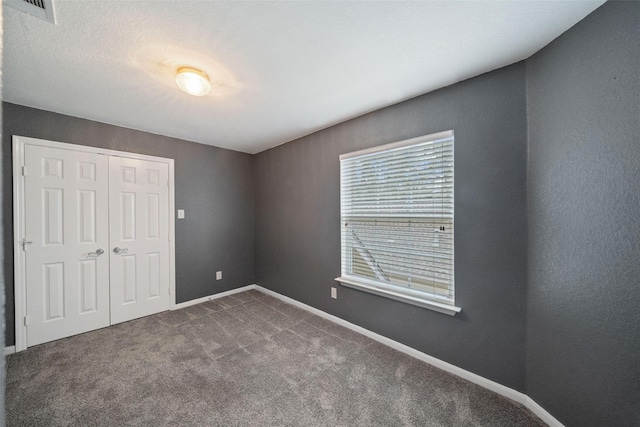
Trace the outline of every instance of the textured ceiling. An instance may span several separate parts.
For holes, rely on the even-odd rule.
[[[291,2],[131,1],[76,1],[54,0],[57,22],[55,26],[5,6],[4,15],[3,100],[15,103],[250,153],[255,153],[345,120],[527,58],[598,7],[603,1],[555,1]],[[174,83],[175,70],[184,65],[200,68],[213,78],[214,87],[209,95],[199,98],[187,96]]]

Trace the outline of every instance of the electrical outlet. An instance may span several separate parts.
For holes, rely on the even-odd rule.
[[[185,211],[182,209],[178,209],[178,219],[184,219],[185,217]]]
[[[335,287],[331,287],[331,298],[333,299],[337,299],[337,288]]]
[[[216,274],[216,280],[221,280],[222,278],[222,271],[217,271]]]

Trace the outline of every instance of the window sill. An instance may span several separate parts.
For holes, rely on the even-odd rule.
[[[405,294],[393,290],[371,285],[355,279],[343,277],[339,277],[335,279],[344,286],[370,293],[385,297],[438,312],[452,316],[458,313],[462,310],[460,307],[444,304]]]

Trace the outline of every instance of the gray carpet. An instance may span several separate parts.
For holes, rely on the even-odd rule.
[[[208,426],[538,426],[545,425],[524,408],[495,394],[396,351],[361,335],[256,291],[249,291],[179,310],[156,315],[35,347],[7,357],[6,423],[10,426],[72,425],[111,426],[137,425]]]

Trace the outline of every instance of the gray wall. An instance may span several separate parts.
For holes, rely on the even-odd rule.
[[[527,371],[527,393],[560,421],[573,426],[640,426],[640,171],[640,2],[608,2],[527,62],[529,129],[529,265]]]
[[[186,209],[186,220],[176,220],[176,277],[177,301],[182,302],[254,283],[254,236],[253,175],[250,155],[190,142],[11,104],[4,103],[2,140],[3,244],[6,257],[4,263],[6,285],[6,321],[9,326],[6,331],[6,344],[12,346],[14,342],[13,257],[11,135],[18,135],[170,158],[175,159],[175,195],[176,209]],[[216,270],[223,270],[223,280],[215,281]]]
[[[524,64],[520,63],[366,115],[261,153],[254,157],[256,192],[256,278],[258,284],[342,318],[468,370],[518,390],[524,391],[526,264],[526,113]],[[333,279],[340,275],[339,176],[339,154],[448,129],[455,130],[456,304],[464,310],[454,317],[343,287],[338,288],[338,300],[330,300],[330,286],[339,286]]]

